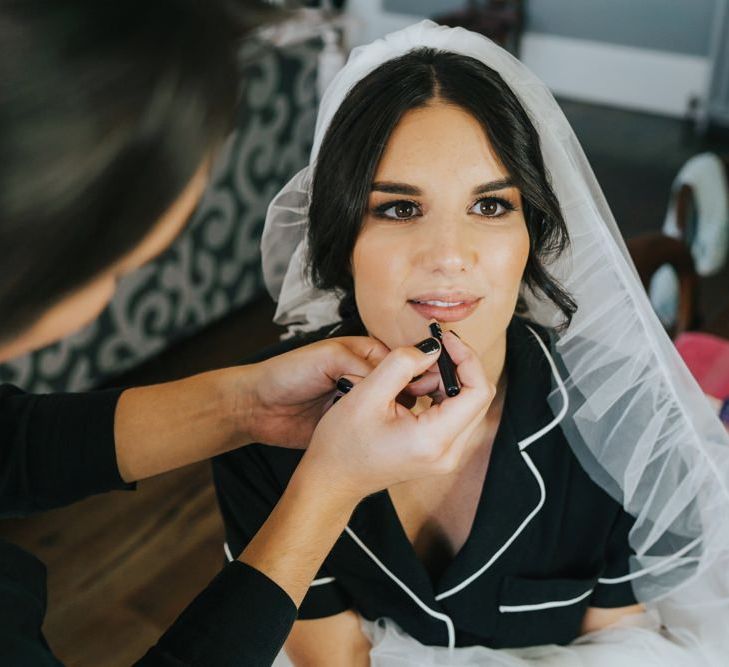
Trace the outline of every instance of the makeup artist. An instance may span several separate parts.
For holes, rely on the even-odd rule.
[[[416,347],[391,351],[370,337],[329,339],[257,364],[215,371],[163,385],[77,394],[30,395],[11,385],[0,386],[0,513],[15,517],[63,505],[106,490],[133,488],[134,482],[258,440],[309,449],[269,520],[237,560],[227,565],[141,660],[141,665],[263,665],[271,663],[291,628],[300,603],[321,562],[339,536],[356,504],[365,496],[403,480],[453,469],[471,430],[493,395],[471,350],[450,335],[444,338],[462,381],[462,392],[416,418],[394,400],[412,378],[434,365],[442,345],[432,337]],[[0,361],[56,341],[94,318],[111,298],[117,280],[166,248],[185,224],[203,190],[214,151],[224,139],[235,104],[237,41],[265,15],[251,2],[168,0],[104,3],[75,0],[0,0]],[[46,602],[45,567],[30,554],[0,539],[0,663],[7,665],[59,665],[41,631]],[[352,395],[323,414],[339,376],[360,379]]]

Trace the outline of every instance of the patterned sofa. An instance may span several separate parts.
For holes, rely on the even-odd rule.
[[[10,382],[33,392],[86,390],[154,355],[178,338],[191,334],[214,320],[256,298],[263,290],[259,245],[266,208],[273,195],[297,171],[307,163],[316,115],[317,95],[317,66],[322,40],[314,37],[279,47],[269,42],[249,44],[241,51],[245,87],[235,129],[217,159],[210,182],[189,226],[163,256],[123,279],[112,302],[99,318],[81,331],[56,344],[0,365],[0,382]]]

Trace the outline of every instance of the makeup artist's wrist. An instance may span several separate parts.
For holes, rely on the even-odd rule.
[[[237,448],[255,441],[255,428],[256,418],[260,416],[256,407],[259,403],[257,396],[257,387],[260,380],[261,371],[259,363],[224,369],[215,372],[218,374],[218,392],[222,413],[232,440]]]
[[[295,482],[296,487],[303,493],[309,493],[316,496],[323,505],[329,508],[335,515],[339,510],[351,514],[362,499],[368,494],[350,482],[340,474],[335,474],[329,470],[324,461],[312,459],[307,453],[303,457],[290,481],[289,486]]]
[[[240,555],[239,560],[260,571],[284,590],[298,608],[324,559],[344,530],[357,503],[349,496],[341,496],[333,492],[330,485],[306,465],[300,465],[294,473],[281,498],[263,526]]]

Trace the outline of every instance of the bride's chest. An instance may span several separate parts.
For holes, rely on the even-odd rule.
[[[405,533],[420,560],[433,575],[448,564],[461,549],[469,536],[480,500],[488,462],[488,455],[482,455],[469,462],[463,469],[451,475],[433,477],[404,483],[391,488],[389,494]]]

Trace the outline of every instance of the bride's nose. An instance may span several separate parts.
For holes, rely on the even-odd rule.
[[[457,274],[470,271],[476,263],[476,253],[474,245],[469,242],[467,230],[456,222],[428,225],[429,229],[423,228],[418,241],[416,256],[417,263],[427,271],[445,274]]]

